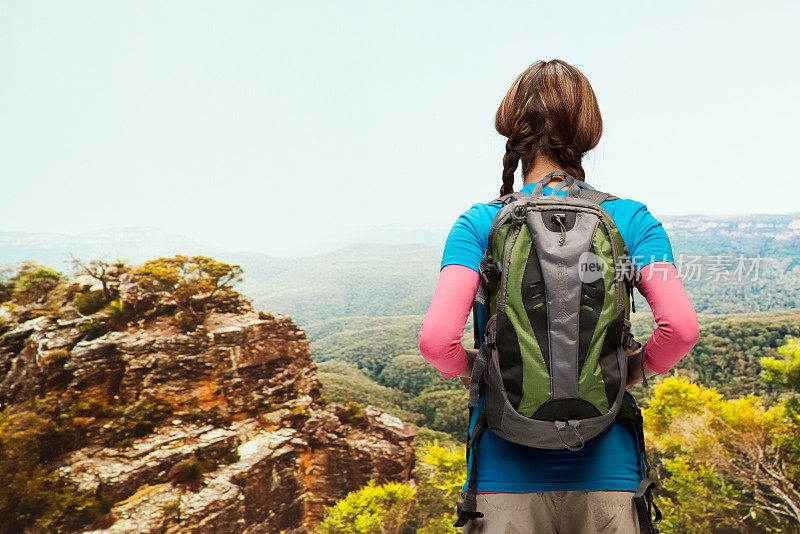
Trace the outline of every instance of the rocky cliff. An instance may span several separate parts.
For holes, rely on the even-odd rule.
[[[36,302],[20,305],[10,301],[0,307],[3,334],[0,338],[0,434],[0,466],[35,464],[37,476],[48,477],[43,491],[57,492],[58,498],[41,497],[38,501],[19,494],[9,473],[0,476],[12,481],[0,506],[16,511],[16,521],[0,530],[31,529],[109,532],[209,532],[236,533],[311,532],[322,517],[324,508],[370,480],[408,480],[413,466],[412,429],[401,421],[372,407],[342,406],[324,401],[304,333],[287,317],[252,311],[248,301],[229,291],[221,304],[205,311],[201,324],[188,333],[174,324],[175,307],[168,295],[147,293],[130,272],[121,272],[110,289],[118,300],[89,315],[70,304],[101,290],[88,278],[63,281]],[[43,450],[32,460],[25,457],[28,442]],[[39,426],[45,430],[24,438]]]

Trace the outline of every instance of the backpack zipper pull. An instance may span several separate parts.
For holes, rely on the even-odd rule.
[[[566,229],[564,224],[564,220],[567,216],[564,214],[554,214],[552,217],[553,220],[558,223],[561,229],[561,236],[559,240],[559,245],[563,245],[565,242],[566,233]]]

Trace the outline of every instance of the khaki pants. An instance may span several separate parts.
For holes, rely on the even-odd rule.
[[[632,491],[559,491],[555,492],[495,493],[477,494],[477,510],[485,515],[481,518],[474,519],[461,529],[464,534],[587,534],[639,534],[639,525]]]

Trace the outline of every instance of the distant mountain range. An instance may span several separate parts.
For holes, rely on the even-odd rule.
[[[253,298],[258,308],[288,314],[303,326],[349,316],[387,316],[424,314],[436,281],[446,229],[437,238],[438,228],[427,232],[421,227],[403,232],[401,227],[374,228],[373,243],[350,244],[336,250],[302,258],[278,258],[255,252],[238,252],[205,245],[194,240],[151,227],[128,227],[78,234],[0,232],[0,265],[30,259],[59,270],[67,270],[70,253],[83,260],[104,257],[110,261],[119,258],[135,263],[162,256],[202,254],[242,266],[245,274],[240,290]],[[800,213],[776,215],[691,216],[666,216],[660,218],[671,237],[676,257],[698,256],[706,264],[723,261],[711,257],[725,254],[728,272],[736,268],[736,257],[759,258],[756,280],[745,277],[722,276],[704,273],[694,279],[687,272],[686,281],[697,310],[712,313],[735,313],[800,307]]]
[[[113,228],[77,234],[55,233],[12,232],[0,231],[0,264],[17,262],[30,259],[56,269],[63,269],[71,254],[81,259],[90,259],[104,257],[108,260],[126,259],[134,263],[139,263],[155,257],[180,253],[209,255],[215,257],[227,253],[221,249],[205,245],[183,236],[166,232],[154,227],[141,226]]]

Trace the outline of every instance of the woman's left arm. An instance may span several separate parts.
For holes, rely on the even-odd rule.
[[[646,377],[666,372],[691,350],[699,339],[699,328],[696,313],[691,303],[675,266],[672,262],[660,261],[651,263],[641,269],[641,278],[637,287],[651,307],[657,327],[640,352],[634,358],[631,363],[643,361]],[[642,381],[642,365],[629,365],[628,382],[629,386]]]

